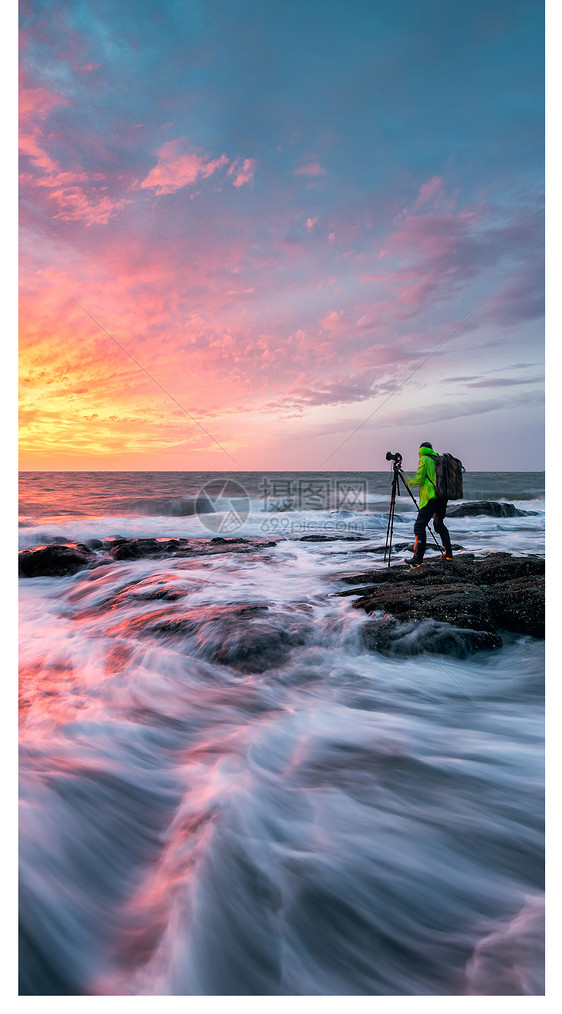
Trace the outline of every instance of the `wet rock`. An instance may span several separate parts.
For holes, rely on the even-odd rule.
[[[310,621],[292,614],[271,614],[267,603],[232,603],[224,605],[197,607],[172,613],[168,610],[155,612],[126,621],[109,632],[117,634],[135,633],[184,640],[187,653],[243,672],[260,673],[284,664],[293,646],[304,643],[311,628]]]
[[[496,629],[495,624],[490,625],[490,618],[484,591],[480,588],[453,581],[441,586],[430,583],[425,587],[418,579],[415,590],[400,582],[362,589],[360,597],[354,604],[367,612],[382,611],[390,614],[398,620],[422,619],[428,617],[444,622],[452,623],[458,626],[473,629]]]
[[[342,535],[332,534],[328,535],[324,534],[311,534],[309,535],[301,536],[298,541],[315,542],[324,542],[343,541],[352,542],[363,541],[369,537],[361,535]]]
[[[537,515],[537,511],[528,511],[517,508],[512,504],[492,501],[474,501],[458,505],[447,507],[447,517],[453,518],[458,517],[488,516],[493,517],[519,517]]]
[[[84,545],[80,544],[54,544],[20,552],[18,561],[19,575],[23,577],[56,576],[71,575],[91,565],[96,559],[95,554]]]
[[[217,536],[210,539],[210,543],[214,545],[215,544],[225,545],[226,544],[241,544],[247,541],[243,538],[228,538],[220,536]]]
[[[263,539],[227,538],[217,536],[208,540],[173,538],[168,539],[156,538],[136,538],[118,539],[109,544],[104,545],[113,560],[135,560],[147,557],[180,556],[196,554],[215,555],[229,551],[238,552],[252,552],[256,550],[277,545],[275,541]]]
[[[115,560],[134,560],[149,557],[158,557],[179,552],[186,553],[190,552],[190,541],[177,539],[171,540],[164,540],[153,538],[137,538],[131,539],[116,540],[109,550],[109,555]]]
[[[391,561],[395,562],[397,554],[407,553],[413,556],[414,547],[414,543],[412,539],[409,542],[393,543],[391,547]],[[427,549],[426,560],[430,563],[432,557],[436,559],[441,557],[441,549],[437,552],[435,546],[429,543]],[[369,547],[369,551],[374,554],[384,556],[387,551],[386,545],[382,544],[378,546]],[[452,546],[453,552],[463,551],[462,545],[453,543]]]
[[[464,558],[447,565],[452,567],[472,580],[488,586],[500,584],[509,581],[514,581],[520,578],[539,578],[544,577],[545,567],[544,559],[536,556],[522,557],[514,557],[507,553],[491,553],[486,557],[477,559],[473,557],[465,562]]]
[[[114,561],[129,561],[151,558],[219,555],[226,552],[251,553],[276,546],[279,540],[262,538],[245,539],[216,537],[209,540],[174,538],[136,538],[119,537],[105,540],[89,539],[87,545],[63,543],[57,538],[51,545],[20,551],[19,556],[19,575],[25,577],[52,576],[64,576],[89,566],[96,566]]]
[[[205,641],[207,650],[205,654],[209,661],[225,665],[238,670],[253,673],[260,673],[280,666],[286,661],[291,649],[300,639],[289,632],[273,618],[259,617],[247,622],[247,613],[243,614],[238,613],[231,616],[212,632],[207,631]]]
[[[479,650],[496,648],[502,645],[501,637],[497,634],[482,630],[463,629],[450,624],[428,619],[420,621],[400,622],[387,618],[367,622],[361,630],[362,641],[368,649],[391,655],[410,656],[426,653],[433,654],[445,654],[463,658]]]
[[[487,589],[486,594],[490,608],[495,618],[499,628],[518,633],[526,633],[538,638],[545,638],[545,628],[544,604],[545,596],[545,582],[544,576],[530,580],[522,577],[509,581],[502,582],[499,586]]]
[[[339,594],[357,596],[354,605],[370,614],[383,613],[392,625],[430,620],[463,630],[497,636],[502,629],[544,638],[544,559],[537,557],[513,557],[506,553],[492,553],[484,558],[465,557],[446,563],[440,560],[414,569],[400,566],[345,577],[346,583],[359,586]],[[471,638],[472,647],[492,647],[493,643],[481,638]]]

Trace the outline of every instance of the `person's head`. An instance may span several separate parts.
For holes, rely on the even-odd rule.
[[[425,448],[433,450],[432,445],[430,442],[424,442],[420,444],[420,450],[423,448]]]

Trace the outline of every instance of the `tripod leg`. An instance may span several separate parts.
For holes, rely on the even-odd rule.
[[[388,565],[390,568],[390,560],[392,544],[393,527],[395,508],[395,502],[398,485],[396,475],[393,480],[387,530],[386,544],[384,558],[386,560],[388,554]]]
[[[386,545],[385,549],[384,560],[386,561],[388,556],[388,564],[390,567],[390,559],[392,543],[393,526],[394,516],[394,504],[392,501],[391,503],[387,528]]]

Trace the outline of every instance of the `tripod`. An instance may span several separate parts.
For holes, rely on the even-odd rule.
[[[388,562],[387,566],[390,567],[396,496],[400,494],[400,490],[399,479],[401,479],[404,486],[419,512],[419,506],[408,485],[407,484],[401,469],[402,456],[398,453],[392,455],[387,451],[387,460],[393,459],[393,475],[388,523],[387,527],[386,544],[384,556],[384,560],[388,558]],[[437,548],[440,548],[432,529],[429,529]]]

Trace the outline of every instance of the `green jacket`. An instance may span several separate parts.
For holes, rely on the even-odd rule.
[[[419,462],[417,472],[415,476],[407,479],[408,486],[420,486],[420,495],[419,506],[421,510],[430,500],[436,496],[436,490],[435,486],[436,480],[435,463],[435,459],[439,457],[438,453],[425,447],[419,447]]]

